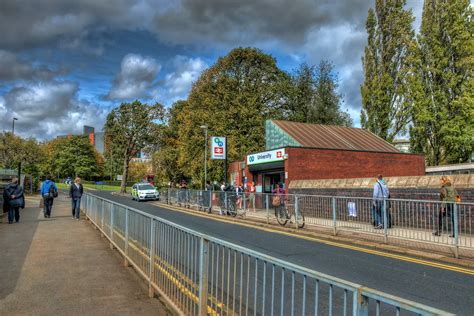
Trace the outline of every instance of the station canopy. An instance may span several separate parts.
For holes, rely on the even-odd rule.
[[[364,129],[330,125],[314,124],[276,120],[267,120],[265,128],[266,130],[266,150],[287,147],[297,147],[321,149],[329,149],[376,152],[399,153],[401,152],[392,145],[374,134]]]

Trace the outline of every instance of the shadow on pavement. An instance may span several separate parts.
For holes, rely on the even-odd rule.
[[[24,263],[37,228],[39,222],[38,217],[42,211],[38,208],[29,206],[28,204],[33,205],[34,201],[26,200],[26,209],[20,210],[20,220],[18,223],[8,224],[8,220],[6,216],[1,219],[0,228],[0,296],[1,300],[14,291]]]

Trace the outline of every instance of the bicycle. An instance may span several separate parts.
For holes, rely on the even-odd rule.
[[[204,192],[200,192],[197,198],[197,200],[198,210],[203,211],[209,214],[212,212],[210,205],[209,207],[211,200],[211,191],[202,191]],[[204,196],[207,195],[209,196]]]
[[[220,194],[221,194],[219,198],[219,202],[218,206],[220,207],[220,213],[221,215],[225,214],[230,215],[234,217],[237,215],[237,210],[236,201],[237,199],[236,194],[229,193],[225,194],[225,192],[221,192]]]
[[[289,204],[287,200],[277,206],[273,206],[275,207],[275,216],[277,220],[277,221],[281,226],[285,226],[288,222],[293,223],[297,223],[298,228],[303,228],[305,224],[305,220],[304,216],[300,211],[297,218],[295,213],[294,206],[293,204]]]

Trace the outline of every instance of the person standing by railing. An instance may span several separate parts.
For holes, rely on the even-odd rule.
[[[248,208],[250,208],[250,204],[252,204],[253,210],[253,212],[256,212],[255,205],[255,197],[256,189],[255,185],[253,181],[251,181],[248,187],[249,197],[249,202],[247,205]]]
[[[446,176],[442,176],[440,180],[441,187],[440,190],[440,200],[443,202],[440,207],[438,214],[438,221],[437,230],[433,232],[433,235],[440,236],[443,230],[443,219],[448,216],[451,216],[452,232],[449,237],[454,237],[454,219],[453,206],[456,201],[456,197],[457,193],[452,184],[451,180]]]
[[[372,215],[375,217],[375,229],[383,229],[384,216],[383,211],[384,206],[384,202],[389,196],[389,191],[388,187],[385,183],[381,174],[377,175],[377,180],[374,185],[373,196],[373,209],[375,214]],[[388,208],[386,204],[387,219],[389,219]]]
[[[83,187],[81,183],[81,179],[77,176],[74,181],[70,186],[69,192],[69,196],[72,200],[72,215],[73,219],[79,220],[80,218],[80,206],[81,198],[83,194]]]
[[[276,188],[271,191],[274,195],[272,199],[272,204],[275,208],[275,215],[277,215],[277,214],[281,217],[285,217],[285,212],[283,212],[285,204],[284,193],[285,195],[285,190],[281,187],[279,183],[276,183]],[[289,218],[287,213],[286,217],[288,217]]]

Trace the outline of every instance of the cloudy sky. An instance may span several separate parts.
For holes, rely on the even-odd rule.
[[[316,64],[322,59],[333,61],[340,80],[340,90],[348,110],[357,127],[361,103],[359,89],[363,77],[361,59],[366,40],[365,21],[369,7],[374,5],[375,0],[348,0],[344,1],[322,0],[117,0],[1,0],[0,5],[0,110],[0,130],[11,130],[12,117],[18,117],[14,131],[22,136],[46,139],[62,134],[81,133],[83,125],[90,125],[101,131],[106,114],[110,109],[124,101],[137,99],[147,102],[157,101],[168,106],[177,100],[186,98],[193,82],[199,77],[200,73],[233,48],[240,46],[251,46],[259,48],[275,57],[279,66],[286,71],[292,71],[301,63]],[[416,18],[415,27],[420,23],[422,0],[408,0],[408,7],[412,8]]]

